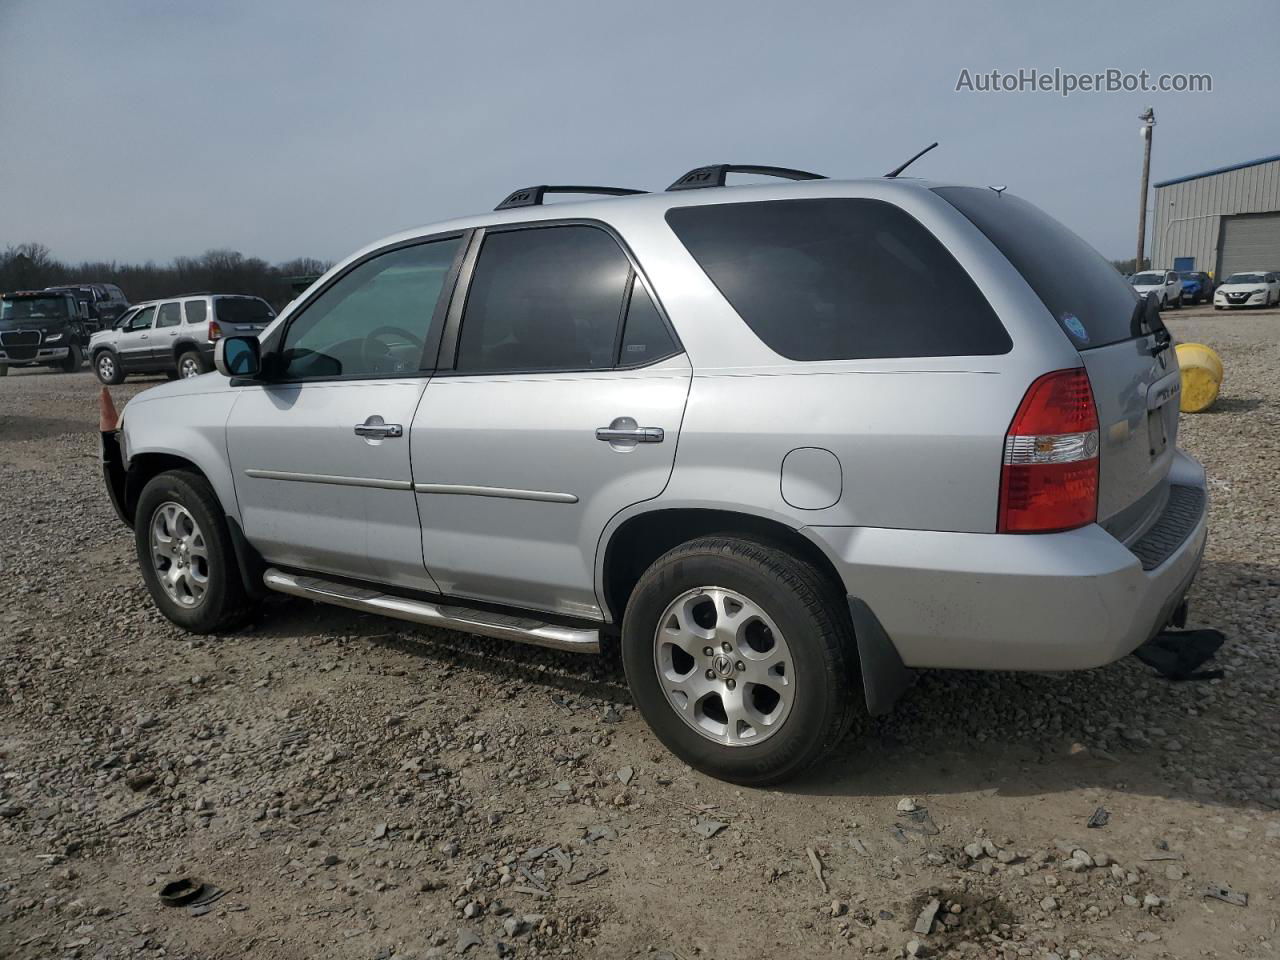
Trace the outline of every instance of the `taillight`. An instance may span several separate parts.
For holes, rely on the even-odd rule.
[[[208,340],[214,340],[220,338],[222,334],[221,331],[220,326],[216,320],[210,320],[208,326]]]
[[[1098,418],[1088,375],[1082,367],[1045,374],[1033,382],[1025,394],[1005,438],[1001,477],[998,532],[1052,532],[1080,527],[1096,521],[1099,478],[1099,445]]]

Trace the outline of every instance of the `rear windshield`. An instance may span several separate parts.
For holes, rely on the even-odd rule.
[[[1077,235],[1031,204],[1007,193],[976,187],[941,187],[933,189],[969,219],[1004,255],[1029,284],[1077,348],[1101,346],[1131,338],[1131,322],[1138,304],[1137,294],[1112,265]]]
[[[215,300],[216,319],[224,323],[265,323],[275,317],[269,306],[263,301],[256,298],[244,297],[229,298],[225,297]]]
[[[993,355],[1008,352],[1012,343],[987,301],[965,271],[930,232],[900,208],[878,200],[832,198],[676,207],[665,215],[674,232],[752,331],[771,349],[789,359],[801,361],[920,357]]]

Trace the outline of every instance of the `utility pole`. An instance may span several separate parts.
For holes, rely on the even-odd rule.
[[[1138,118],[1144,122],[1139,132],[1144,141],[1144,153],[1138,226],[1137,253],[1134,269],[1135,273],[1143,270],[1145,232],[1146,228],[1146,213],[1153,128],[1156,122],[1152,106]]]

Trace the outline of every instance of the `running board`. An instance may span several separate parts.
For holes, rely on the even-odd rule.
[[[599,653],[600,639],[598,630],[563,626],[528,618],[481,611],[465,607],[411,599],[314,577],[291,574],[269,567],[263,575],[264,585],[272,590],[320,602],[409,621],[420,624],[567,651]]]

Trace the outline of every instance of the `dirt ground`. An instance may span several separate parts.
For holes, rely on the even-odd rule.
[[[1132,658],[1089,673],[1048,675],[923,672],[901,704],[800,782],[772,790],[742,790],[692,772],[666,753],[630,707],[619,664],[415,627],[280,597],[251,628],[209,639],[186,636],[156,614],[137,574],[131,535],[112,515],[96,466],[94,377],[12,370],[0,391],[0,957],[382,958],[483,957],[731,958],[901,956],[1112,958],[1276,957],[1280,867],[1280,313],[1223,314],[1203,309],[1170,313],[1176,336],[1213,345],[1227,368],[1223,395],[1212,412],[1182,419],[1181,443],[1209,468],[1213,527],[1202,573],[1192,593],[1191,624],[1224,631],[1220,681],[1169,683]],[[202,906],[166,908],[157,897],[163,885],[186,876],[207,884]],[[1207,886],[1248,894],[1247,906],[1205,896]],[[132,381],[114,390],[118,402],[150,383]],[[1100,806],[1110,814],[1104,827],[1086,825]],[[938,900],[932,924],[919,918]]]

